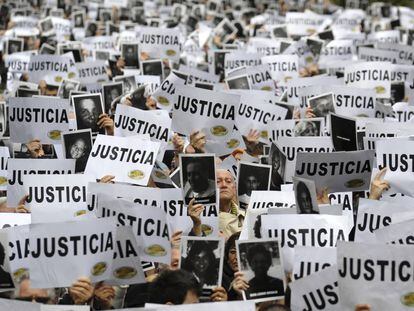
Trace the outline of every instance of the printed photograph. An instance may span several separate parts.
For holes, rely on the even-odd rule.
[[[236,240],[237,255],[239,264],[239,270],[243,272],[248,282],[249,288],[244,291],[246,300],[255,300],[259,301],[270,300],[283,297],[285,293],[284,274],[280,248],[278,240],[274,239],[262,239],[258,240]]]
[[[129,75],[131,76],[118,76],[113,78],[113,81],[116,82],[122,82],[123,84],[123,93],[127,94],[130,93],[137,88],[137,85],[136,80],[134,75]]]
[[[309,105],[313,110],[314,115],[317,117],[322,117],[327,118],[325,117],[329,115],[330,112],[335,113],[334,102],[334,97],[333,93],[329,93],[325,94],[309,98],[308,101]]]
[[[185,204],[188,205],[193,198],[195,199],[194,204],[215,204],[217,200],[216,197],[216,172],[214,155],[208,154],[180,154],[181,182]]]
[[[296,205],[298,214],[319,214],[319,210],[317,202],[317,196],[316,191],[315,182],[311,180],[296,177],[292,177],[293,179],[293,186],[294,188]]]
[[[101,94],[87,94],[85,95],[78,95],[72,96],[72,103],[74,108],[77,127],[78,130],[83,129],[91,129],[92,133],[97,133],[102,134],[106,133],[104,129],[99,129],[98,123],[99,117],[103,112],[103,105],[102,98]]]
[[[106,83],[102,84],[103,96],[104,100],[105,112],[108,113],[111,109],[111,105],[113,101],[123,94],[123,83],[121,82],[115,82],[113,83]]]
[[[35,95],[40,95],[40,91],[37,89],[31,89],[23,87],[19,87],[16,92],[16,97],[33,97]]]
[[[324,128],[321,125],[323,121],[323,118],[319,119],[315,118],[311,118],[309,119],[305,119],[295,120],[294,135],[296,137],[310,137],[321,136],[321,128]]]
[[[90,129],[80,130],[62,134],[63,145],[64,154],[66,159],[76,159],[75,172],[78,173],[84,172],[90,152],[91,152],[93,143],[92,142],[92,133]]]
[[[151,60],[147,61],[143,61],[141,62],[142,74],[145,75],[149,75],[160,76],[161,79],[163,79],[164,73],[163,62],[160,60]]]
[[[270,190],[276,190],[281,191],[281,185],[284,184],[284,179],[286,164],[286,156],[283,152],[278,145],[273,142],[270,148],[269,155],[267,156],[268,162],[265,164],[269,164],[271,167]]]
[[[242,75],[244,76],[239,76],[226,79],[226,83],[227,83],[229,89],[247,89],[245,90],[251,89],[248,77],[247,75]]]
[[[24,42],[23,39],[19,39],[15,38],[17,39],[9,39],[5,41],[7,54],[12,54],[14,53],[23,51]]]
[[[80,82],[79,81],[71,80],[67,79],[69,80],[63,80],[58,90],[58,96],[60,96],[62,98],[68,99],[71,91],[78,91],[80,86]]]
[[[125,61],[125,66],[131,68],[138,68],[139,66],[139,58],[138,43],[123,43],[121,46],[121,54]]]

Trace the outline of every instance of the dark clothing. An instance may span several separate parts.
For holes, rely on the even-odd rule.
[[[283,180],[279,173],[275,172],[277,173],[272,174],[271,178],[270,189],[271,190],[273,190],[280,191],[282,183],[283,184],[284,184]]]
[[[249,288],[246,292],[247,299],[254,299],[266,297],[278,296],[282,296],[285,294],[284,289],[283,281],[277,278],[272,278],[274,277],[267,276],[264,280],[260,279],[260,280],[255,277],[249,281]]]
[[[10,273],[6,272],[0,265],[0,289],[13,289],[14,287],[14,286]]]
[[[242,297],[237,294],[237,292],[235,292],[231,286],[234,279],[234,273],[235,273],[231,268],[227,262],[224,262],[223,265],[222,286],[227,292],[228,294],[228,301],[242,300]]]

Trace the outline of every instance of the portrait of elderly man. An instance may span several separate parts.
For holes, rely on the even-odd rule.
[[[181,184],[183,185],[184,197],[187,205],[194,197],[195,203],[212,204],[216,203],[216,178],[214,156],[208,155],[188,156],[181,156],[182,178]]]
[[[100,94],[94,94],[90,95],[86,94],[82,95],[73,96],[72,99],[76,117],[77,129],[86,129],[90,128],[93,133],[101,132],[97,123],[101,114],[103,114],[103,110],[102,99]]]

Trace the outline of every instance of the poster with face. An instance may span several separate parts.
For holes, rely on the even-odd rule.
[[[72,103],[74,107],[77,127],[77,129],[91,129],[93,133],[98,133],[102,134],[105,133],[105,129],[100,129],[97,123],[99,119],[99,117],[103,112],[102,94],[86,94],[84,95],[78,95],[72,96]]]
[[[251,300],[253,299],[257,301],[271,300],[279,297],[283,297],[285,293],[284,276],[284,270],[282,264],[282,258],[279,243],[277,239],[262,239],[258,240],[237,240],[236,244],[239,267],[240,271],[244,273],[249,285],[248,289],[243,292],[246,299]]]
[[[286,165],[286,156],[280,148],[276,143],[272,143],[267,160],[268,158],[268,163],[271,167],[270,190],[280,190],[281,186],[284,182],[285,169]]]
[[[90,153],[92,149],[92,134],[91,129],[85,129],[62,134],[63,146],[63,153],[66,159],[76,159],[75,170],[76,173],[83,172],[85,169],[88,158]]]
[[[293,177],[293,182],[295,194],[296,204],[298,214],[319,214],[316,193],[315,183],[311,180],[301,178]]]
[[[139,66],[139,60],[138,43],[123,43],[121,46],[121,54],[123,58],[125,61],[125,66],[131,68],[138,68]]]
[[[116,82],[112,83],[106,83],[102,85],[103,92],[103,96],[105,107],[105,112],[108,113],[111,109],[111,105],[114,100],[123,94],[123,83],[121,82]]]
[[[308,99],[309,105],[313,110],[314,115],[317,117],[324,117],[324,118],[331,112],[335,113],[334,102],[335,102],[333,93],[329,93],[327,94],[319,95]]]

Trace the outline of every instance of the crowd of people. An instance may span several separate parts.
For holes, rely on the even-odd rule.
[[[369,182],[355,172],[345,184],[337,185],[338,174],[320,188],[321,179],[300,178],[294,169],[298,153],[338,152],[337,162],[346,162],[346,154],[374,149],[370,144],[385,139],[401,138],[400,144],[406,144],[414,133],[413,118],[397,119],[395,111],[413,112],[413,99],[409,85],[414,73],[413,60],[395,52],[413,53],[414,23],[408,20],[414,11],[386,3],[348,0],[339,5],[327,0],[232,0],[224,1],[58,0],[54,1],[36,0],[16,1],[2,0],[0,11],[0,22],[2,47],[0,69],[1,79],[0,126],[2,157],[0,176],[6,175],[10,181],[1,184],[0,225],[0,246],[0,308],[24,301],[45,304],[90,306],[91,311],[162,305],[178,305],[217,302],[224,306],[231,301],[254,301],[257,311],[304,310],[294,284],[324,270],[320,268],[299,280],[293,277],[295,261],[286,253],[289,227],[279,230],[277,236],[272,236],[271,220],[287,215],[300,227],[329,215],[346,218],[343,240],[356,243],[366,242],[356,227],[361,220],[360,200],[381,208],[387,204],[412,204],[414,165],[406,162],[408,175],[391,174],[378,155],[370,154]],[[156,142],[158,153],[151,164],[149,182],[142,184],[146,171],[142,168],[128,172],[129,183],[117,175],[121,166],[88,181],[111,185],[130,185],[135,193],[144,188],[164,190],[181,188],[184,209],[183,222],[190,224],[188,230],[174,218],[167,215],[170,264],[161,261],[141,262],[145,280],[138,283],[113,284],[108,280],[93,281],[93,275],[76,275],[72,286],[56,288],[40,288],[32,285],[30,273],[17,276],[10,253],[10,240],[2,239],[12,227],[31,223],[13,222],[11,215],[33,214],[42,207],[33,208],[28,193],[21,193],[17,204],[10,204],[11,159],[20,159],[30,166],[40,160],[75,159],[74,173],[89,178],[96,141],[104,135],[110,137],[139,137],[143,142]],[[27,118],[20,123],[8,119],[18,97],[29,107],[36,98],[47,102],[59,97],[67,106],[68,120],[63,121],[70,131],[58,131],[56,144],[34,136],[43,125]],[[230,121],[220,117],[198,115],[196,108],[183,120],[177,97],[183,94],[210,94],[222,98],[221,107],[234,107]],[[386,80],[385,87],[362,81],[357,85],[345,84],[344,79],[349,66],[371,63],[375,70],[385,70],[382,64],[395,65],[394,72],[407,73],[404,80]],[[30,66],[35,56],[42,55],[69,59],[73,64],[59,78],[55,69],[37,72]],[[338,300],[324,310],[351,310],[363,311],[374,310],[371,301],[354,301],[342,306],[341,284],[333,290]],[[362,105],[341,106],[334,96],[338,94],[347,92],[376,99],[371,110]],[[98,217],[98,209],[89,208],[89,194],[76,203],[85,204],[81,212],[75,211],[77,216],[86,214],[89,219]],[[122,113],[121,106],[131,109],[130,133],[116,120]],[[334,113],[346,120],[355,120],[354,126],[334,135],[334,128],[344,126],[331,117]],[[154,44],[170,31],[178,33],[179,44]],[[50,219],[60,219],[60,205],[42,212]],[[245,119],[237,107],[242,103],[257,111]],[[272,69],[278,58],[292,61],[294,66]],[[268,123],[257,117],[261,108],[275,117]],[[105,70],[85,77],[83,70],[103,65]],[[154,33],[150,45],[139,39],[146,30]],[[412,221],[408,209],[399,214],[400,223]],[[310,242],[296,238],[297,247],[317,248]],[[122,202],[123,195],[112,191],[104,194]],[[333,193],[341,193],[346,202],[334,202]],[[394,311],[414,306],[405,295],[406,302]],[[390,225],[390,221],[377,225],[371,233]],[[166,139],[160,138],[163,124],[169,133]],[[379,125],[373,136],[369,135],[370,124]],[[141,125],[152,120],[154,132]],[[20,141],[22,131],[32,138],[25,142]],[[256,84],[254,72],[261,74],[262,81]],[[304,286],[309,292],[315,289],[310,282]],[[326,266],[341,266],[335,254],[335,262]],[[177,132],[179,128],[190,128],[188,133]],[[104,163],[99,165],[103,172],[109,171]],[[112,150],[109,158],[115,161],[116,153]],[[389,297],[385,295],[376,297],[380,302]],[[141,251],[142,235],[136,241]],[[202,105],[194,99],[190,106]],[[405,182],[407,187],[391,187]],[[349,191],[333,191],[331,186]],[[21,68],[15,68],[18,62],[26,64]],[[245,97],[257,102],[244,103]],[[388,124],[393,129],[381,131]],[[113,223],[125,225],[118,218]],[[63,228],[71,223],[65,218]],[[71,76],[70,68],[78,71]],[[53,140],[53,130],[47,136]],[[373,288],[358,288],[364,292]],[[238,98],[237,105],[229,103]],[[386,176],[394,176],[391,183]],[[74,217],[69,221],[83,221]]]

